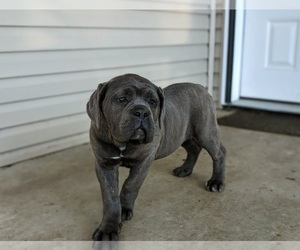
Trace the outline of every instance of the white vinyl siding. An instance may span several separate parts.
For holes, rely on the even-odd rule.
[[[0,150],[0,166],[6,165],[83,143],[88,142],[88,134],[89,120],[85,112],[86,103],[98,84],[118,75],[130,72],[139,74],[163,87],[175,82],[190,81],[207,86],[210,10],[197,12],[148,10],[142,11],[119,10],[71,11],[4,11],[0,12]],[[216,28],[216,41],[222,41],[222,31]],[[217,43],[215,52],[220,54],[221,45]],[[216,57],[216,68],[221,61]]]

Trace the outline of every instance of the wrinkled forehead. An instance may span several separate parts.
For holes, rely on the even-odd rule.
[[[154,84],[152,82],[145,78],[138,75],[132,74],[126,74],[124,75],[118,76],[114,78],[113,78],[107,83],[112,84],[122,84],[120,85],[128,84],[132,84],[138,86],[154,86]]]
[[[108,85],[108,89],[112,91],[120,92],[124,91],[129,92],[135,91],[137,94],[154,93],[158,92],[156,91],[157,87],[155,85],[148,80],[144,78],[136,77],[121,77],[123,76],[114,78],[107,83]]]

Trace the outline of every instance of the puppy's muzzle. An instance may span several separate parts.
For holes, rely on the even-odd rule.
[[[150,123],[151,115],[151,111],[144,105],[137,105],[132,109],[131,113],[135,120],[135,125],[136,129],[131,138],[131,140],[141,143],[147,143],[145,142],[149,140],[153,140],[149,138]]]

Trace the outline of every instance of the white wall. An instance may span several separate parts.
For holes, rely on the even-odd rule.
[[[199,83],[207,87],[208,56],[209,42],[209,24],[210,18],[209,11],[192,12],[182,11],[150,11],[131,11],[127,10],[117,11],[100,10],[94,11],[6,11],[2,10],[0,14],[0,148],[0,166],[6,165],[47,153],[83,143],[88,142],[88,134],[89,120],[85,112],[85,106],[89,97],[98,84],[107,80],[117,75],[129,72],[140,74],[161,86],[166,86],[174,82],[189,81]],[[220,55],[222,35],[221,29],[217,27],[216,38],[218,42],[216,46],[216,55]],[[218,66],[221,59],[217,56],[216,61],[216,76],[219,77]],[[222,25],[221,15],[217,15],[217,25]]]

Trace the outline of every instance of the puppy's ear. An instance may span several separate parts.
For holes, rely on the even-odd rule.
[[[160,101],[160,105],[159,122],[159,127],[162,128],[164,120],[165,112],[165,101],[163,89],[162,90],[159,86],[157,91]]]
[[[104,99],[107,88],[107,84],[105,83],[101,84],[99,84],[97,89],[94,91],[89,100],[86,106],[86,110],[88,115],[92,121],[96,124],[97,129],[101,128],[100,127],[100,119],[103,119],[102,108],[102,102]]]

